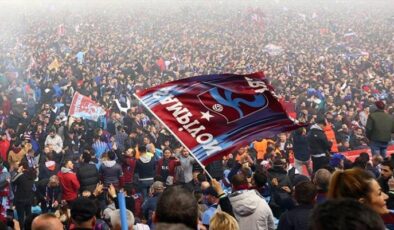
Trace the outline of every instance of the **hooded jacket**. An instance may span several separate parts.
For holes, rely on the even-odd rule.
[[[115,160],[110,160],[106,161],[103,161],[103,163],[100,168],[99,172],[102,178],[103,178],[104,186],[109,186],[110,184],[119,185],[121,181],[120,181],[123,174],[121,166],[118,164],[117,164]]]
[[[71,201],[75,200],[76,199],[78,195],[78,191],[80,187],[80,184],[75,173],[70,169],[63,167],[62,167],[60,172],[57,175],[59,179],[61,187],[63,192],[62,196],[62,200]]]
[[[155,163],[152,157],[151,157],[147,154],[145,154],[141,156],[137,162],[136,170],[138,174],[140,179],[151,179],[153,180],[155,173]]]
[[[246,230],[260,230],[262,229],[267,230],[271,230],[275,229],[274,220],[272,212],[266,201],[254,190],[245,190],[241,191],[232,193],[229,198],[232,206],[234,214],[241,229]]]
[[[307,139],[308,141],[309,147],[309,151],[311,155],[317,155],[324,154],[330,152],[332,144],[330,141],[328,141],[327,137],[323,130],[319,125],[315,124],[314,123],[309,131]]]

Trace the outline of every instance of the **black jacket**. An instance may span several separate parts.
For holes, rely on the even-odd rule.
[[[383,192],[387,194],[389,197],[386,201],[388,209],[394,209],[394,194],[390,193],[388,182],[388,180],[391,178],[385,179],[380,176],[377,180]]]
[[[295,131],[293,137],[293,148],[295,160],[296,159],[300,161],[306,161],[310,159],[310,155],[308,149],[308,138],[306,135],[302,135],[301,132],[297,131]]]
[[[280,218],[277,230],[301,230],[308,229],[309,224],[310,214],[311,214],[313,209],[313,205],[301,205],[297,206],[293,209],[282,214]]]
[[[329,141],[328,141],[327,137],[321,127],[316,124],[314,124],[309,131],[307,139],[308,141],[309,153],[312,155],[318,155],[326,153],[329,153],[332,145],[333,144]]]
[[[77,172],[77,177],[80,183],[80,191],[88,190],[92,192],[93,192],[96,186],[99,181],[99,174],[95,164],[85,163],[83,163],[79,168]]]
[[[15,197],[14,198],[14,202],[20,202],[29,203],[31,204],[33,199],[34,193],[33,188],[35,177],[35,172],[33,171],[24,171],[26,172],[15,174],[12,178],[12,184],[14,189],[14,193]]]

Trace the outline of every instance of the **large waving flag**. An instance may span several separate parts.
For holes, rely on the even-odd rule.
[[[76,92],[73,97],[70,107],[68,116],[78,117],[91,120],[97,121],[99,117],[106,114],[105,110],[94,101],[92,99],[77,92]]]
[[[246,75],[223,74],[219,75],[199,76],[170,82],[139,92],[135,96],[160,120],[166,125],[169,129],[192,153],[198,160],[206,164],[259,138],[272,136],[278,133],[292,130],[304,126],[288,116],[275,95],[273,89],[265,79],[262,72]]]

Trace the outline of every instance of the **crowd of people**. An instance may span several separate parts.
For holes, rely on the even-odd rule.
[[[57,2],[42,0],[27,5],[22,1],[5,2],[0,17],[0,219],[9,226],[19,224],[21,229],[46,229],[45,224],[73,229],[119,229],[120,219],[117,192],[125,192],[129,229],[294,229],[329,229],[332,220],[352,218],[353,229],[377,229],[392,228],[394,224],[390,209],[394,209],[394,160],[387,151],[394,128],[393,114],[394,108],[394,59],[394,5],[388,0],[366,1],[235,1],[139,1],[135,2],[79,1]],[[247,74],[262,70],[290,115],[310,125],[293,132],[260,139],[206,166],[211,178],[186,149],[133,97],[133,93],[168,81],[200,75],[223,73]],[[106,114],[95,121],[67,115],[75,91],[89,97],[106,110]],[[342,153],[350,150],[363,150],[353,163]],[[356,221],[357,216],[368,216]]]

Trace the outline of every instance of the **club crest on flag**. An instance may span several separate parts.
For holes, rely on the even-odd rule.
[[[209,90],[197,96],[201,104],[206,108],[212,112],[219,114],[227,120],[227,123],[231,123],[248,116],[263,109],[267,107],[268,101],[263,94],[253,94],[255,95],[240,94],[233,92],[229,90],[216,87],[214,87]]]

